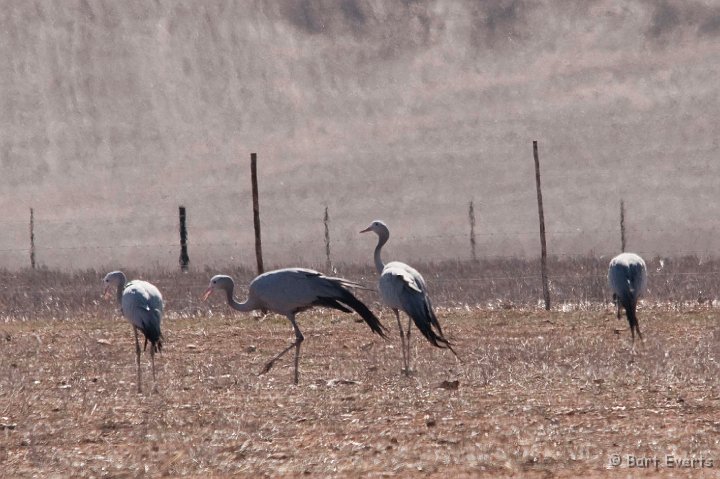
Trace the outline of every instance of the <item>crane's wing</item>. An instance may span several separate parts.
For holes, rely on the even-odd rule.
[[[162,297],[157,289],[149,283],[141,281],[132,281],[126,285],[122,296],[121,305],[123,314],[129,322],[142,331],[144,335],[150,342],[155,343],[159,342],[162,336],[161,331],[161,320],[163,308],[163,304]]]
[[[282,314],[286,314],[298,312],[314,306],[325,306],[348,313],[355,311],[361,316],[374,332],[385,338],[384,328],[377,317],[358,299],[357,299],[347,287],[357,284],[341,278],[330,278],[316,271],[302,268],[288,268],[267,273],[257,278],[251,285],[251,294],[269,309]]]
[[[630,278],[632,288],[635,293],[637,299],[644,293],[646,286],[647,277],[646,266],[644,261],[640,260],[640,261],[631,265],[631,269]]]
[[[380,290],[386,303],[393,308],[401,309],[412,319],[416,326],[427,340],[436,347],[447,348],[455,353],[450,344],[445,338],[438,320],[433,310],[432,305],[421,276],[415,274],[415,270],[403,264],[394,264],[390,263],[384,268],[380,281]]]
[[[608,277],[611,288],[617,296],[621,303],[625,306],[635,302],[644,292],[647,279],[646,266],[642,258],[634,254],[624,253],[614,258],[611,262],[608,273]]]

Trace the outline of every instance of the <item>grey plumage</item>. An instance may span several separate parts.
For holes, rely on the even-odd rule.
[[[247,301],[240,303],[233,298],[234,282],[231,277],[224,275],[217,275],[212,278],[203,298],[205,301],[216,289],[225,291],[228,303],[232,308],[242,312],[265,309],[286,316],[291,323],[297,340],[267,363],[261,373],[262,374],[270,370],[274,363],[294,346],[295,350],[295,384],[299,383],[299,360],[300,346],[304,338],[295,319],[296,314],[317,306],[326,307],[349,313],[355,310],[375,333],[386,339],[385,329],[376,316],[358,299],[352,293],[349,288],[363,288],[360,284],[342,278],[328,277],[314,270],[299,268],[288,268],[267,272],[258,276],[250,283]]]
[[[620,307],[625,309],[631,332],[633,344],[636,333],[642,339],[636,312],[638,300],[645,291],[647,279],[647,269],[644,261],[639,255],[632,253],[623,253],[611,259],[608,272],[608,278],[614,297],[618,303],[618,318],[620,318]]]
[[[451,344],[445,337],[439,322],[434,312],[425,281],[419,272],[405,263],[395,261],[387,264],[383,263],[381,257],[382,248],[389,238],[389,229],[382,221],[376,220],[360,233],[372,231],[378,235],[378,242],[374,252],[374,260],[376,269],[379,275],[379,289],[384,303],[391,308],[395,313],[400,333],[405,374],[410,374],[410,334],[412,321],[427,340],[434,346],[448,349],[457,356]],[[404,311],[409,317],[407,329],[403,330],[399,315],[400,310]]]
[[[149,282],[138,280],[133,280],[128,283],[125,274],[121,271],[114,271],[107,274],[103,280],[105,287],[105,296],[111,295],[114,287],[116,298],[121,308],[123,315],[133,327],[136,343],[137,384],[138,392],[142,391],[141,385],[140,350],[138,331],[143,334],[145,341],[143,350],[147,348],[147,342],[151,343],[150,351],[153,379],[154,383],[156,378],[155,374],[154,355],[162,349],[162,342],[161,323],[164,305],[162,296],[159,290]]]

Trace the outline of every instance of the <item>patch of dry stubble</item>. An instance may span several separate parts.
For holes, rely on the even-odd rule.
[[[435,475],[490,476],[521,474],[525,477],[617,474],[607,466],[610,454],[703,456],[717,458],[719,424],[716,413],[720,400],[717,382],[720,352],[715,313],[708,309],[687,313],[643,311],[639,319],[647,340],[631,356],[627,334],[610,311],[559,313],[507,310],[444,310],[439,317],[461,356],[461,361],[413,336],[414,376],[401,376],[397,333],[388,313],[382,319],[392,329],[392,341],[385,342],[348,315],[303,313],[299,320],[306,337],[302,353],[300,386],[293,386],[290,356],[264,376],[256,375],[266,360],[290,341],[292,334],[286,319],[271,315],[262,320],[213,312],[211,317],[165,321],[166,346],[159,360],[159,394],[135,394],[132,334],[128,324],[112,315],[67,320],[3,324],[0,366],[0,460],[10,476],[54,475],[131,477],[138,476],[229,474],[413,475],[421,471]],[[143,358],[144,390],[151,391],[148,357]]]

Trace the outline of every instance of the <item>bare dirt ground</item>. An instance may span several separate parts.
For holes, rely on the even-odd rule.
[[[448,352],[435,349],[415,334],[413,348],[415,373],[409,379],[400,374],[400,352],[396,326],[386,311],[381,318],[391,331],[391,342],[380,339],[349,315],[303,313],[299,320],[306,337],[300,367],[300,386],[293,386],[291,354],[266,375],[257,376],[265,361],[291,341],[291,330],[285,318],[271,315],[260,321],[250,316],[214,313],[202,319],[165,319],[165,348],[157,363],[159,392],[153,395],[148,356],[143,357],[145,395],[136,393],[133,342],[130,326],[116,315],[5,323],[0,326],[0,461],[3,477],[312,476],[585,477],[657,476],[654,457],[664,477],[715,477],[720,466],[720,337],[717,310],[699,307],[690,311],[640,310],[640,320],[646,339],[632,356],[626,328],[610,311],[545,312],[514,310],[441,310],[440,319],[463,360],[458,361]],[[695,460],[691,468],[669,467],[667,455]],[[646,461],[647,468],[629,468],[630,455]],[[620,454],[620,467],[612,466],[613,454]]]

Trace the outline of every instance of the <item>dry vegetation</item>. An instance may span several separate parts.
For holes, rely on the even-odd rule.
[[[720,423],[717,412],[720,401],[720,327],[712,301],[688,302],[693,286],[682,287],[676,303],[644,302],[639,316],[646,340],[632,356],[624,322],[617,322],[610,306],[597,302],[550,312],[515,305],[511,296],[481,306],[453,306],[470,295],[459,286],[436,288],[443,327],[456,344],[462,362],[414,337],[415,375],[409,379],[401,375],[398,341],[383,342],[349,315],[303,313],[299,320],[305,334],[299,386],[292,386],[292,362],[286,358],[264,377],[256,375],[266,360],[290,341],[292,335],[286,319],[271,315],[261,319],[233,314],[216,298],[209,306],[196,303],[210,273],[146,275],[164,287],[169,300],[165,323],[166,347],[159,361],[159,394],[136,394],[132,332],[112,305],[100,302],[99,272],[72,275],[42,272],[12,276],[5,272],[2,302],[4,321],[0,327],[0,462],[7,477],[53,476],[100,477],[243,475],[418,475],[551,477],[638,475],[641,470],[609,467],[611,454],[664,458],[665,454],[714,460],[712,469],[691,471],[712,476],[720,465]],[[667,476],[687,477],[689,471],[663,468]],[[143,360],[145,388],[150,390],[148,357]],[[460,267],[447,266],[447,278],[460,277]],[[381,319],[396,333],[387,311]],[[22,288],[34,281],[39,289]]]

